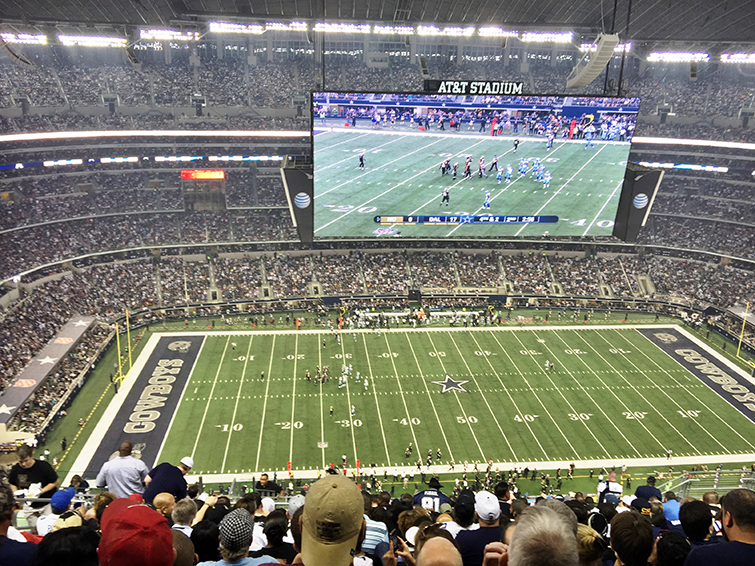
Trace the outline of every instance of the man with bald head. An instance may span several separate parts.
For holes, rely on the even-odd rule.
[[[105,463],[98,474],[96,480],[97,487],[106,487],[119,498],[125,498],[135,493],[143,494],[145,489],[145,479],[149,471],[146,465],[143,461],[132,456],[132,442],[125,441],[119,446],[118,456]]]
[[[462,556],[454,544],[444,537],[431,537],[422,546],[416,560],[416,566],[463,566]]]
[[[172,514],[176,506],[176,501],[173,495],[167,492],[163,492],[156,495],[152,501],[152,505],[155,509],[158,512],[166,518],[171,529],[175,523],[172,518]]]

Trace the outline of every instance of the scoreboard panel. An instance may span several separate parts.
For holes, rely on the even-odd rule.
[[[448,225],[471,224],[506,224],[557,223],[560,217],[554,215],[417,215],[413,216],[401,215],[383,215],[374,217],[374,223],[382,225]]]

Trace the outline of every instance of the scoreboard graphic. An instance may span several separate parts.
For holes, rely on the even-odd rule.
[[[374,216],[374,222],[381,225],[448,225],[471,224],[525,224],[538,223],[542,224],[555,223],[559,222],[559,217],[555,215],[421,215],[415,216],[395,215]]]

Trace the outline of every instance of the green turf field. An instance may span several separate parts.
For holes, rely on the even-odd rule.
[[[555,236],[594,236],[611,234],[630,145],[626,143],[595,141],[595,147],[586,150],[584,141],[557,141],[549,152],[544,138],[520,137],[519,149],[514,154],[512,136],[493,137],[482,134],[420,132],[406,128],[395,130],[372,130],[335,127],[314,135],[315,178],[314,191],[314,233],[316,238],[349,237],[429,237],[542,236],[546,231]],[[561,220],[554,224],[380,225],[374,222],[374,216],[435,214],[464,215],[556,215]],[[488,171],[489,178],[478,178],[478,158],[483,155],[489,166],[494,153],[503,169],[510,163],[513,168],[512,182],[497,183],[495,172]],[[548,189],[532,175],[532,161],[527,175],[520,179],[518,164],[521,157],[541,159],[553,178]],[[449,158],[460,165],[456,181],[449,175],[441,176],[440,163]],[[473,158],[472,179],[463,180],[464,162],[467,155]],[[450,188],[450,206],[440,206],[442,189]],[[486,189],[491,193],[491,209],[482,208]],[[358,169],[359,153],[365,153],[365,170]]]
[[[450,461],[486,461],[531,463],[581,460],[624,461],[649,458],[664,459],[669,448],[676,457],[755,453],[755,425],[636,331],[631,328],[524,329],[474,329],[392,330],[388,332],[344,332],[340,346],[329,333],[208,334],[158,460],[176,461],[189,453],[194,456],[196,474],[232,474],[285,469],[289,460],[294,470],[315,470],[346,455],[351,466],[358,458],[363,465],[410,466],[432,449],[433,464],[450,467]],[[331,380],[322,386],[304,380],[305,369],[314,374],[316,366],[330,365]],[[337,386],[342,362],[353,364],[353,374],[343,389]],[[442,393],[447,374],[460,388]],[[546,359],[556,364],[553,371],[543,370]],[[411,459],[404,456],[410,442],[414,448]]]

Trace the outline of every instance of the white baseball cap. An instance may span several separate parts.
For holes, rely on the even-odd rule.
[[[188,456],[181,459],[180,463],[189,468],[193,468],[193,459]]]

